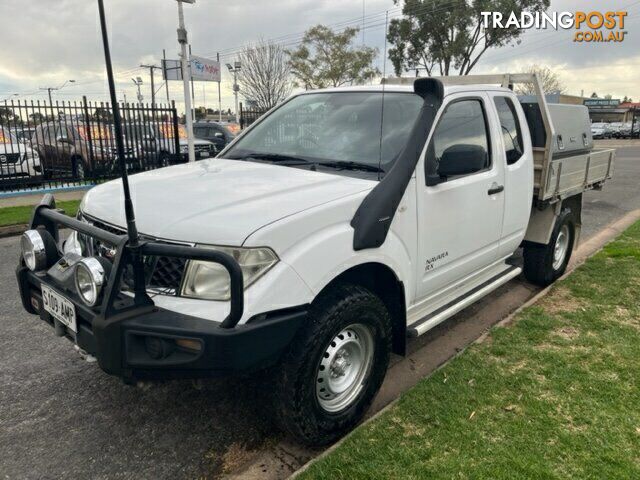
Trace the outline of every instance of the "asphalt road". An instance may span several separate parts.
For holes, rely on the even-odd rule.
[[[53,335],[52,329],[34,317],[25,313],[19,303],[13,270],[19,249],[16,237],[0,240],[0,377],[0,478],[18,479],[31,478],[182,478],[211,477],[230,469],[239,462],[237,445],[250,450],[277,441],[279,434],[270,421],[267,407],[262,399],[269,386],[268,379],[232,379],[210,380],[195,384],[189,381],[176,381],[129,387],[101,372],[95,364],[87,362],[74,352],[70,343]],[[583,240],[629,211],[640,208],[640,147],[619,149],[615,175],[602,192],[589,192],[585,197]]]

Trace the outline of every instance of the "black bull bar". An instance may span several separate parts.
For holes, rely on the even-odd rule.
[[[47,194],[35,209],[29,227],[31,229],[45,228],[58,243],[60,226],[76,231],[81,234],[100,240],[116,247],[116,252],[111,273],[108,279],[100,309],[100,313],[103,317],[107,318],[116,312],[115,302],[118,297],[122,280],[122,276],[126,266],[131,264],[132,253],[127,234],[118,235],[66,215],[55,208],[55,202],[52,195]],[[242,317],[244,309],[244,295],[243,276],[241,268],[237,261],[229,255],[220,251],[187,246],[167,244],[151,241],[142,241],[139,247],[141,255],[175,257],[190,260],[206,261],[220,264],[228,271],[230,279],[230,312],[219,325],[220,328],[232,328],[236,326]],[[140,307],[154,303],[148,297],[142,305],[134,305]]]
[[[30,229],[47,229],[59,246],[59,228],[67,228],[116,247],[113,263],[100,302],[94,307],[86,306],[75,291],[61,285],[49,271],[33,272],[28,269],[21,258],[16,272],[23,306],[30,313],[37,314],[54,328],[58,335],[66,336],[84,350],[96,357],[101,368],[106,372],[130,381],[141,378],[178,378],[222,375],[265,368],[277,361],[291,342],[307,314],[307,306],[293,307],[257,314],[242,324],[238,324],[244,312],[244,292],[242,271],[238,263],[229,255],[215,250],[165,244],[152,241],[141,241],[138,247],[142,255],[171,256],[219,263],[228,271],[230,279],[230,311],[221,323],[159,308],[145,293],[143,299],[122,293],[123,275],[127,266],[132,264],[132,247],[126,234],[118,235],[65,215],[56,208],[52,195],[47,195],[36,208],[30,225]],[[43,308],[41,291],[43,285],[63,292],[76,307],[77,330],[75,334],[60,326]],[[151,359],[145,352],[144,336],[169,339],[188,338],[200,342],[203,350],[186,358],[183,352],[159,360]]]

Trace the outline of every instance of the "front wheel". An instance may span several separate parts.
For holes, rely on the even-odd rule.
[[[276,396],[279,421],[284,428],[300,441],[308,445],[322,445],[335,441],[354,427],[362,418],[382,383],[388,366],[391,348],[391,321],[388,311],[380,299],[368,290],[354,285],[344,285],[332,289],[321,296],[311,307],[308,322],[297,335],[291,348],[281,363]]]
[[[524,247],[524,274],[528,281],[541,286],[548,286],[564,274],[570,259],[574,245],[575,233],[575,225],[571,210],[564,208],[556,221],[549,245],[529,244]]]
[[[163,168],[169,166],[170,166],[170,157],[169,153],[165,152],[161,152],[158,157],[157,166],[157,168]]]

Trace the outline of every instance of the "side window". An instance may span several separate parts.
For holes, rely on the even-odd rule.
[[[194,127],[194,135],[200,138],[206,138],[207,136],[207,127]]]
[[[511,99],[506,97],[495,97],[494,101],[500,121],[507,164],[511,165],[517,162],[521,157],[523,153],[523,143],[521,131],[515,107]]]
[[[64,125],[60,125],[56,127],[56,134],[55,138],[58,139],[56,138],[68,139],[68,133],[66,128]]]
[[[470,99],[453,102],[447,106],[436,127],[429,146],[427,168],[442,179],[454,178],[479,172],[487,169],[491,166],[489,133],[482,101],[475,99]]]

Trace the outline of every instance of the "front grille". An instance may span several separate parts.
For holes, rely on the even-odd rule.
[[[6,154],[0,154],[0,163],[14,164],[20,162],[20,157],[21,157],[20,153],[10,153]]]
[[[197,152],[208,152],[211,150],[211,146],[209,145],[195,145],[194,147],[194,151]]]
[[[162,293],[176,295],[178,294],[186,266],[186,260],[181,258],[161,256],[156,257],[144,257],[146,283],[148,288],[162,290]],[[101,229],[117,235],[121,235],[127,233],[124,229],[110,225],[95,219],[85,217],[83,220]],[[124,283],[130,287],[133,283],[132,272],[125,271],[123,277]],[[94,242],[94,254],[103,255],[105,250]]]

